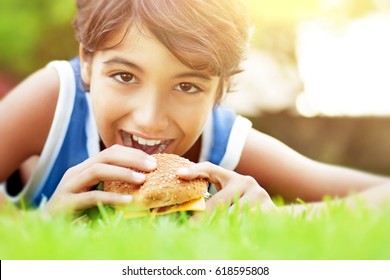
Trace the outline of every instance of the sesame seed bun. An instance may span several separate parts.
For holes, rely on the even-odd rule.
[[[157,168],[153,171],[146,174],[146,180],[144,184],[140,186],[133,185],[119,181],[108,181],[104,182],[103,190],[125,194],[129,194],[133,196],[133,203],[144,209],[150,209],[182,204],[192,200],[202,198],[207,190],[208,186],[208,181],[204,179],[196,179],[188,181],[181,179],[176,176],[176,171],[180,168],[185,167],[191,164],[189,160],[174,154],[156,154],[151,155],[157,159]]]

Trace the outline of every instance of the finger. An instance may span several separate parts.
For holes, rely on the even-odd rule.
[[[197,221],[203,217],[205,213],[211,213],[216,209],[222,209],[226,207],[228,207],[232,204],[232,200],[228,199],[227,201],[223,194],[221,194],[222,190],[214,195],[206,201],[206,208],[204,212],[200,212],[196,213],[191,216],[190,221],[193,222]],[[229,194],[224,194],[227,195]]]
[[[241,204],[240,208],[242,209],[242,205],[247,205],[251,208],[260,208],[261,210],[266,212],[277,209],[276,205],[274,203],[269,195],[264,189],[260,188],[260,190],[255,190],[249,191],[243,194],[244,195],[240,198],[239,203]]]
[[[231,213],[237,212],[240,213],[244,211],[245,210],[259,209],[263,209],[269,208],[269,201],[265,201],[263,202],[259,201],[255,201],[248,197],[244,195],[239,199],[235,201],[234,202],[229,208],[228,212]]]
[[[232,204],[229,208],[229,213],[232,213],[236,211],[241,212],[247,207],[250,207],[251,204],[249,200],[243,196],[242,197],[236,200]]]
[[[241,195],[241,191],[238,189],[230,187],[228,187],[219,191],[206,201],[206,211],[210,212],[215,210],[216,208],[229,206],[233,204],[236,200],[240,199]]]
[[[205,212],[207,213],[211,213],[217,209],[222,209],[229,208],[229,212],[233,211],[234,207],[236,207],[241,204],[236,205],[234,202],[240,200],[239,194],[241,194],[239,192],[235,192],[229,189],[223,189],[223,190],[219,192],[214,195],[209,199],[206,202],[206,208]],[[191,223],[200,220],[203,216],[204,218],[204,214],[203,212],[199,212],[192,215],[190,219]]]
[[[104,205],[119,206],[130,204],[132,200],[132,195],[125,195],[117,193],[112,192],[96,191],[88,191],[73,195],[72,202],[75,207],[74,209],[75,211],[85,209],[96,206],[100,203]]]
[[[97,163],[81,171],[77,176],[73,176],[70,178],[68,183],[71,187],[69,192],[78,193],[87,190],[103,181],[116,180],[126,182],[130,184],[137,185],[144,183],[146,175],[127,168],[101,163]]]
[[[215,185],[218,191],[226,184],[230,177],[232,171],[227,170],[219,166],[213,164],[209,162],[202,162],[197,164],[193,164],[187,167],[178,169],[176,173],[177,176],[183,179],[190,180],[197,178],[202,178],[207,179],[211,183]]]
[[[156,167],[156,159],[141,150],[123,146],[119,145],[114,145],[99,153],[95,156],[89,159],[84,162],[85,168],[91,165],[98,163],[105,163],[118,166],[129,168],[136,170],[143,171],[153,171]]]

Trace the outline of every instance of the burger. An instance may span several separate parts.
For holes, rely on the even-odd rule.
[[[133,199],[130,205],[124,208],[125,218],[131,218],[140,217],[148,215],[162,215],[176,212],[187,211],[205,211],[205,196],[207,195],[208,181],[204,179],[199,178],[191,180],[186,180],[176,177],[176,171],[180,168],[185,167],[191,164],[189,160],[174,154],[161,153],[152,155],[157,161],[157,167],[154,171],[147,173],[145,182],[141,185],[134,185],[120,181],[105,181],[103,185],[103,190],[106,191],[132,195]]]

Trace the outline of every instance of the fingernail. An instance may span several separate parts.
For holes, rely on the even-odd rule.
[[[145,180],[146,179],[146,175],[141,173],[135,172],[134,171],[133,176],[135,180],[141,182]]]
[[[185,168],[179,168],[176,173],[178,175],[188,175],[189,173],[189,169],[184,167]]]
[[[146,163],[147,167],[151,169],[152,169],[156,168],[157,164],[157,162],[156,158],[152,157],[148,157],[148,158],[145,163]]]
[[[127,203],[132,201],[133,199],[134,198],[130,195],[122,195],[121,198],[123,201],[124,202],[126,202]]]
[[[146,166],[151,169],[152,169],[156,168],[157,164],[156,161],[152,161],[148,160],[146,162]]]

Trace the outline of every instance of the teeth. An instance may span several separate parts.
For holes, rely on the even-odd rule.
[[[159,140],[153,140],[145,139],[141,137],[139,137],[135,135],[132,136],[132,137],[134,141],[135,141],[142,145],[153,146],[158,145],[163,141]]]

